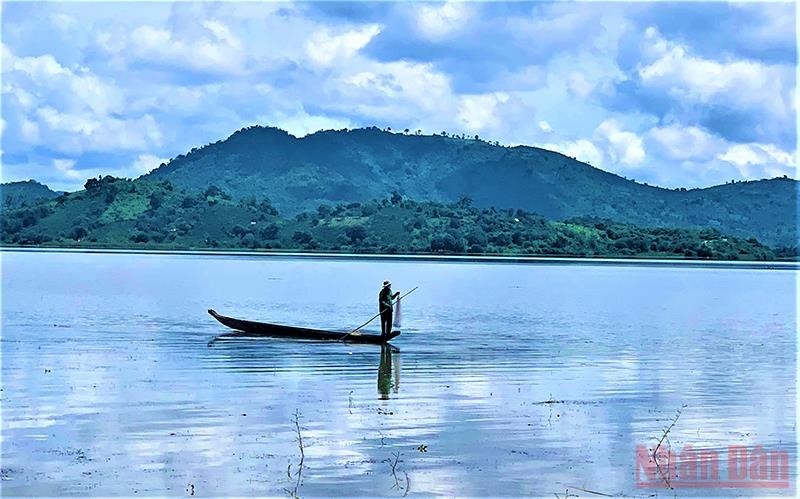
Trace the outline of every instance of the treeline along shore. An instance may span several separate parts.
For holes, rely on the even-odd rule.
[[[283,215],[267,200],[253,197],[238,199],[214,184],[203,190],[180,189],[168,181],[119,179],[109,176],[87,180],[84,190],[23,202],[18,206],[5,205],[0,233],[3,246],[29,246],[58,248],[201,249],[225,249],[396,255],[463,255],[674,258],[765,261],[795,258],[795,247],[770,247],[753,238],[732,237],[712,228],[644,227],[591,217],[578,217],[557,221],[520,209],[479,208],[466,196],[453,203],[415,201],[396,193],[384,199],[349,203],[325,204],[295,215]]]

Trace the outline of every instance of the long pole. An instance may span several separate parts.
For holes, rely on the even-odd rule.
[[[380,314],[388,309],[388,307],[383,309],[377,314],[371,318],[363,324],[349,332],[340,338],[340,341],[343,340],[352,334],[358,331],[370,323],[377,318]],[[412,289],[398,298],[398,300],[402,299],[402,298],[407,296],[417,289],[418,289],[418,286]],[[392,303],[393,306],[397,300]]]

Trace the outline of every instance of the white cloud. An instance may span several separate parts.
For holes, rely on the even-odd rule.
[[[81,173],[74,169],[75,160],[71,159],[65,159],[59,158],[53,160],[53,165],[58,172],[65,177],[69,179],[76,180],[84,178]]]
[[[423,35],[432,39],[440,39],[464,28],[466,24],[472,16],[471,10],[471,6],[463,2],[457,2],[449,1],[440,5],[432,4],[423,4],[418,7],[416,15],[418,28]]]
[[[666,40],[660,34],[657,29],[651,27],[646,30],[646,54],[654,60],[639,66],[638,74],[644,86],[658,89],[667,93],[674,98],[687,100],[700,103],[710,103],[717,102],[729,104],[739,108],[754,108],[765,109],[774,114],[784,117],[790,104],[792,90],[788,84],[787,73],[789,69],[781,66],[746,60],[728,60],[721,62],[692,55],[686,46]]]
[[[3,53],[4,59],[3,73],[26,77],[28,86],[38,88],[48,92],[51,99],[56,96],[68,106],[75,108],[80,106],[85,107],[96,113],[105,113],[122,111],[123,100],[120,90],[113,84],[102,80],[85,68],[78,68],[74,71],[63,66],[50,54],[32,57],[17,57],[4,47]],[[33,100],[31,95],[22,85],[22,79],[17,82],[4,85],[4,90],[15,94],[21,105],[30,107]]]
[[[469,131],[480,131],[490,128],[496,128],[500,126],[500,118],[497,113],[498,106],[509,101],[509,94],[501,92],[497,93],[477,95],[465,95],[460,98],[460,102],[458,110],[458,122]]]
[[[148,87],[148,92],[132,99],[128,106],[128,110],[133,113],[160,112],[173,116],[178,115],[199,115],[220,97],[221,85],[217,84],[212,84],[197,86],[183,86],[177,87],[172,85],[154,84]],[[256,85],[251,88],[257,92],[259,85]]]
[[[151,154],[139,154],[135,160],[131,168],[133,175],[132,176],[142,175],[148,173],[154,169],[159,167],[162,163],[166,163],[170,160],[167,158],[161,158]]]
[[[86,115],[62,113],[52,107],[47,106],[37,110],[37,115],[47,126],[53,130],[85,135],[90,135],[96,131],[100,126],[99,122]]]
[[[642,163],[646,155],[642,140],[637,134],[629,131],[622,130],[620,125],[615,119],[607,119],[598,126],[594,134],[608,143],[608,152],[613,162],[635,167]]]
[[[668,158],[679,160],[706,161],[713,159],[716,155],[722,141],[702,129],[692,126],[685,127],[675,124],[663,127],[654,127],[647,133],[647,137],[655,142]]]
[[[788,41],[794,41],[796,37],[796,27],[794,12],[795,7],[789,2],[731,2],[730,7],[741,10],[748,16],[759,20],[759,22],[742,27],[737,35],[760,47],[771,47],[783,45]]]
[[[14,97],[4,111],[5,116],[13,117],[10,125],[14,138],[27,145],[45,145],[50,149],[65,154],[75,155],[88,151],[107,151],[147,149],[161,144],[162,136],[158,125],[151,115],[135,116],[125,104],[126,100],[123,91],[112,82],[93,73],[88,68],[79,66],[66,67],[50,54],[36,56],[18,57],[3,45],[3,93]]]
[[[47,80],[58,75],[66,74],[68,70],[61,66],[52,55],[48,54],[35,57],[16,57],[8,50],[4,50],[3,57],[8,66],[4,65],[3,71],[18,71],[27,75],[36,80]]]
[[[373,24],[356,29],[349,30],[337,35],[331,34],[330,29],[323,29],[312,34],[305,46],[308,56],[314,63],[325,66],[330,65],[340,59],[346,59],[354,56],[376,36],[380,33],[381,29],[379,25]]]
[[[771,144],[738,144],[730,146],[725,152],[719,154],[718,159],[736,166],[742,176],[750,178],[750,167],[757,166],[772,166],[766,170],[772,177],[788,173],[795,177],[798,164],[797,153],[791,153],[780,149]]]
[[[107,31],[100,31],[95,34],[94,39],[95,42],[98,47],[107,53],[112,54],[118,54],[124,50],[126,45],[125,39],[121,36],[119,36],[114,33]]]
[[[349,112],[355,110],[366,118],[367,123],[374,118],[395,120],[408,119],[419,119],[421,111],[427,115],[451,111],[454,105],[454,98],[449,80],[445,74],[435,69],[433,65],[398,61],[399,62],[381,63],[369,62],[364,64],[365,70],[349,75],[345,72],[341,77],[330,80],[331,90],[338,97],[330,105],[338,110]]]
[[[553,129],[551,125],[546,121],[543,120],[538,122],[538,128],[542,131],[546,133],[552,133]]]
[[[158,126],[152,116],[148,115],[124,120],[108,116],[95,116],[79,113],[65,113],[48,106],[37,109],[37,116],[42,124],[46,125],[52,132],[64,132],[60,136],[56,135],[60,140],[54,140],[48,145],[55,150],[73,154],[78,154],[86,150],[112,152],[122,150],[141,150],[161,145],[162,136]]]
[[[586,75],[581,72],[571,72],[567,78],[567,87],[572,94],[579,98],[584,99],[591,94],[595,87],[594,83],[593,83],[587,79]]]
[[[93,75],[81,75],[83,76],[74,77],[70,83],[71,90],[74,97],[95,113],[104,114],[120,111],[123,107],[123,99],[120,91],[115,87],[101,80],[97,77]]]
[[[301,109],[291,113],[277,112],[257,117],[258,122],[271,126],[276,126],[288,132],[296,137],[301,137],[315,132],[321,130],[337,130],[353,127],[352,123],[347,119],[341,119],[309,114],[305,110]]]
[[[201,24],[213,34],[216,39],[227,44],[232,47],[239,48],[241,45],[240,41],[234,36],[228,26],[227,26],[221,22],[213,20],[206,20]]]
[[[2,92],[13,96],[22,110],[28,110],[35,106],[36,100],[33,95],[20,86],[8,83],[3,86]]]
[[[550,150],[559,152],[564,155],[592,165],[598,167],[602,165],[604,161],[604,157],[603,152],[590,141],[585,139],[579,139],[574,141],[569,141],[557,143],[548,143],[539,145],[539,147]]]
[[[598,21],[600,17],[597,7],[588,3],[582,5],[578,8],[558,2],[547,3],[543,2],[535,8],[535,12],[527,16],[515,16],[507,20],[504,27],[526,42],[546,40],[548,44],[563,44],[575,47],[576,40],[588,41],[593,38],[586,35],[599,27]]]
[[[69,31],[78,23],[77,19],[73,16],[61,12],[58,12],[51,14],[50,19],[53,25],[57,28],[62,31]]]
[[[138,154],[130,164],[110,165],[104,167],[80,168],[77,159],[57,157],[53,159],[48,173],[43,177],[37,174],[37,178],[53,188],[69,191],[80,190],[87,178],[109,175],[121,178],[135,178],[147,173],[168,160],[149,154]],[[29,172],[12,172],[11,177],[19,179],[28,178]],[[42,170],[42,165],[38,165],[37,169]]]
[[[185,68],[215,74],[243,74],[247,72],[247,54],[239,40],[223,22],[207,20],[201,23],[203,30],[191,33],[193,36],[178,37],[167,28],[148,25],[139,26],[132,30],[129,35],[118,37],[106,32],[98,36],[97,41],[111,53],[120,53],[126,57],[149,64],[169,64],[179,68]]]
[[[720,137],[711,134],[702,129],[691,126],[684,127],[674,124],[663,127],[654,127],[647,132],[646,138],[666,159],[680,161],[679,165],[687,168],[699,176],[715,171],[720,175],[731,176],[730,167],[734,167],[741,178],[752,179],[785,175],[795,176],[798,163],[796,154],[785,151],[772,144],[751,143],[743,144],[731,143]],[[696,171],[701,168],[705,171]]]
[[[143,50],[148,50],[151,48],[161,46],[167,50],[172,42],[172,38],[171,34],[167,29],[144,25],[134,29],[130,37],[131,41],[137,45]]]
[[[40,133],[38,124],[26,118],[22,118],[20,129],[21,136],[24,141],[28,144],[38,144],[40,141]]]

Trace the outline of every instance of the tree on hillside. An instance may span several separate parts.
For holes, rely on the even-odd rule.
[[[231,200],[231,196],[227,193],[217,186],[212,184],[203,192],[205,198],[215,197],[219,197],[225,200]]]
[[[279,232],[279,228],[277,224],[271,223],[266,226],[259,231],[260,238],[267,240],[276,239]]]
[[[442,235],[437,235],[431,238],[430,249],[435,252],[462,253],[464,252],[464,243],[462,239],[451,233],[446,233]]]
[[[372,215],[378,211],[379,205],[375,201],[371,201],[361,206],[361,215],[367,217]]]
[[[199,201],[198,200],[196,196],[190,195],[186,195],[183,199],[181,203],[181,207],[185,209],[188,209],[193,207],[197,205]]]
[[[74,225],[69,233],[68,237],[77,241],[78,241],[84,238],[88,235],[88,231],[84,226],[80,225]]]
[[[150,209],[156,210],[162,205],[164,197],[163,193],[159,192],[152,192],[149,197],[149,201]]]
[[[459,198],[457,202],[455,204],[458,208],[463,209],[468,209],[472,207],[473,203],[473,201],[471,197],[465,194],[462,194]]]
[[[260,247],[260,243],[252,233],[247,233],[240,241],[241,246],[253,249]]]
[[[235,236],[239,238],[241,238],[246,234],[250,232],[249,230],[238,224],[231,229],[230,233]]]
[[[358,244],[366,238],[368,234],[366,228],[362,225],[354,225],[346,229],[345,234],[350,240],[350,244]]]
[[[297,231],[293,234],[292,239],[293,241],[299,244],[310,244],[313,240],[313,236],[307,232],[303,231]]]
[[[488,241],[486,235],[483,231],[476,227],[467,234],[466,239],[468,244],[472,245],[476,245],[485,246]]]

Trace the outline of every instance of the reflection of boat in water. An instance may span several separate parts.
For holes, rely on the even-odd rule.
[[[221,315],[209,308],[208,313],[223,325],[240,332],[217,336],[216,340],[225,337],[276,337],[294,339],[340,341],[351,343],[383,344],[400,335],[400,331],[394,331],[386,338],[376,335],[341,332],[335,332],[313,329],[296,327],[251,321],[237,319]]]
[[[399,381],[400,363],[399,358],[400,350],[391,345],[383,344],[381,347],[381,355],[378,373],[378,379],[377,384],[380,398],[384,400],[389,399],[389,393],[397,393],[399,388]],[[395,375],[393,380],[392,377],[393,353],[394,355],[394,368]]]

